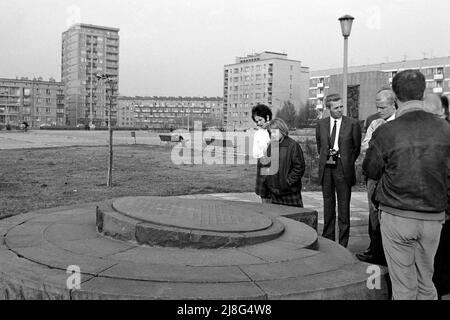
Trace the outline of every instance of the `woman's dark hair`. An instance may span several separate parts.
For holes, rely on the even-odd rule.
[[[252,118],[255,123],[255,116],[258,116],[263,118],[266,120],[267,120],[267,116],[269,116],[269,121],[272,120],[272,113],[271,109],[267,106],[263,104],[258,104],[252,108]]]

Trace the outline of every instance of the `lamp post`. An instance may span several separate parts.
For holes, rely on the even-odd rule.
[[[109,105],[108,112],[108,121],[109,143],[109,157],[108,168],[107,187],[112,187],[112,178],[113,156],[113,139],[112,118],[112,114],[114,94],[114,80],[115,76],[106,74],[96,74],[96,76],[99,81],[102,80],[109,83],[110,85]],[[105,90],[107,89],[105,85]]]
[[[344,38],[344,53],[343,76],[343,113],[346,116],[348,112],[347,107],[347,88],[348,58],[348,37],[350,36],[352,25],[354,19],[355,18],[349,15],[346,15],[339,18],[341,26],[342,34]]]

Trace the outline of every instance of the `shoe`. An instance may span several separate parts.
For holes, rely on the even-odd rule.
[[[385,259],[379,258],[371,254],[357,253],[356,256],[360,261],[372,264],[382,265],[383,266],[387,266],[387,263]]]

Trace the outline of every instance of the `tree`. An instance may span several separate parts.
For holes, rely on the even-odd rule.
[[[294,106],[291,101],[285,101],[282,108],[281,109],[277,111],[276,116],[278,118],[280,118],[285,121],[289,128],[295,127],[296,123],[296,111]]]

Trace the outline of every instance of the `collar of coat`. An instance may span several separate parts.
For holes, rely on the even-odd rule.
[[[396,112],[395,118],[396,117],[397,118],[401,116],[406,113],[416,111],[424,111],[424,102],[422,101],[417,100],[413,100],[411,101],[405,102]]]

